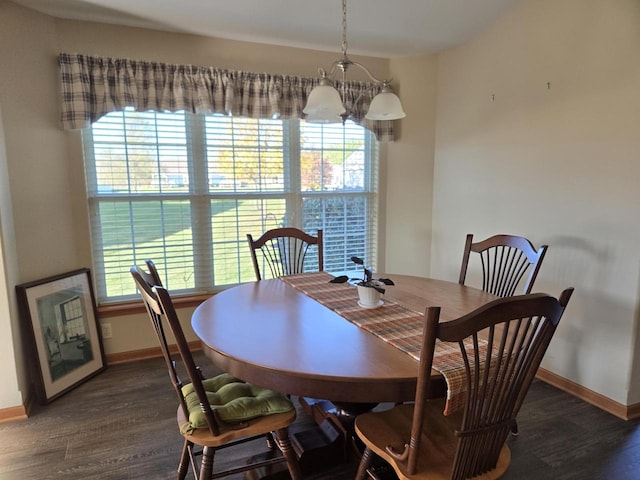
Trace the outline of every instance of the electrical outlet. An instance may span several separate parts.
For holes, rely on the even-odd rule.
[[[111,323],[102,323],[101,326],[102,337],[103,339],[107,339],[112,338],[113,334],[112,333],[112,327]]]

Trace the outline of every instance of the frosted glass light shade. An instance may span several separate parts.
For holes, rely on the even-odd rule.
[[[321,84],[313,89],[310,93],[305,107],[303,112],[317,121],[326,120],[334,120],[339,121],[342,114],[346,111],[341,99],[339,93],[333,86]]]
[[[389,89],[385,89],[373,98],[365,118],[371,120],[392,120],[404,118],[406,116],[399,98]]]
[[[342,123],[342,117],[337,115],[332,115],[329,117],[324,117],[320,114],[311,113],[313,114],[306,114],[304,120],[308,123],[328,124],[335,123]]]

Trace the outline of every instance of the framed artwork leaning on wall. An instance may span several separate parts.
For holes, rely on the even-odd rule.
[[[57,398],[93,376],[105,369],[105,362],[101,336],[98,326],[95,301],[89,269],[85,268],[15,286],[25,341],[25,349],[38,403],[45,404]]]

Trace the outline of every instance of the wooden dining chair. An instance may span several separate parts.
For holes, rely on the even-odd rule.
[[[201,480],[208,480],[285,462],[293,480],[301,480],[301,473],[297,458],[289,439],[288,428],[296,418],[296,410],[290,400],[281,394],[243,382],[226,373],[206,379],[194,361],[169,294],[165,288],[155,284],[159,278],[151,264],[148,272],[137,266],[131,267],[131,273],[142,298],[159,341],[172,385],[177,395],[179,404],[177,415],[177,420],[184,442],[178,470],[178,479],[184,480],[191,464],[195,475]],[[251,463],[241,458],[235,466],[227,470],[213,472],[214,456],[217,451],[262,437],[266,438],[269,449],[265,458]],[[167,330],[175,337],[176,356],[166,338]],[[187,374],[190,383],[184,384],[179,375],[179,369]],[[199,465],[195,459],[202,455]],[[277,446],[281,454],[274,450]]]
[[[147,280],[147,284],[151,286],[164,286],[161,279],[160,275],[154,262],[150,259],[146,259],[145,262],[150,277],[145,277],[145,280]]]
[[[355,479],[362,480],[366,478],[375,458],[380,457],[390,465],[400,479],[448,479],[461,480],[471,478],[498,479],[510,465],[510,451],[505,441],[573,291],[569,288],[563,291],[559,299],[539,293],[497,299],[460,318],[443,323],[439,322],[440,307],[429,307],[426,311],[415,403],[396,406],[386,411],[367,413],[357,417],[354,429],[366,447]],[[428,400],[427,396],[436,342],[450,342],[460,350],[459,361],[464,364],[464,374],[460,380],[466,387],[464,408],[460,413],[443,416],[444,399]]]
[[[467,234],[459,280],[460,284],[464,286],[471,252],[478,253],[482,267],[482,290],[489,292],[500,297],[505,297],[514,295],[524,276],[528,273],[524,286],[520,293],[530,293],[545,255],[548,246],[544,245],[536,250],[532,243],[524,237],[504,234],[493,236],[474,244],[472,234]]]
[[[529,272],[521,292],[525,294],[530,293],[545,255],[548,245],[543,245],[537,251],[529,240],[523,237],[503,234],[493,236],[474,244],[472,234],[467,234],[459,279],[459,283],[464,286],[471,252],[477,253],[482,267],[482,290],[486,291],[500,297],[513,296],[524,277]],[[513,435],[518,435],[518,425],[514,422],[512,429]]]
[[[306,267],[315,270],[314,266],[308,265],[308,260],[316,254],[318,265],[316,271],[322,271],[324,267],[323,260],[323,230],[318,230],[315,237],[299,229],[291,227],[270,229],[255,241],[250,233],[247,236],[257,281],[263,278],[260,267],[260,263],[268,267],[272,277],[276,278],[281,276],[302,273]],[[262,254],[259,261],[257,251]],[[315,250],[310,248],[315,245]]]

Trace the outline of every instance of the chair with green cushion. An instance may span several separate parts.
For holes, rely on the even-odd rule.
[[[184,438],[184,445],[178,469],[178,479],[184,480],[191,462],[195,475],[201,480],[217,478],[284,462],[293,480],[301,480],[301,473],[297,458],[289,440],[288,427],[296,418],[296,410],[290,400],[280,393],[245,383],[225,373],[206,380],[195,363],[182,329],[170,296],[166,289],[156,284],[159,278],[152,265],[147,264],[149,272],[135,266],[130,269],[158,338],[171,381],[179,401],[177,419],[180,432]],[[213,466],[216,451],[253,440],[261,437],[266,438],[269,450],[262,460],[251,463],[241,458],[235,467],[222,471],[214,471]],[[173,335],[178,355],[174,356],[165,335],[167,327]],[[188,375],[190,383],[183,384],[178,372],[178,367]],[[202,455],[199,467],[195,458]]]

